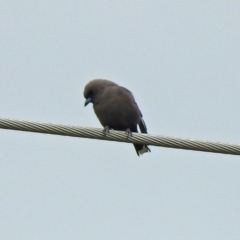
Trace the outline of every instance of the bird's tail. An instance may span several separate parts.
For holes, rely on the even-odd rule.
[[[147,145],[139,144],[134,144],[134,146],[138,156],[143,154],[147,152],[151,152]],[[140,131],[143,133],[147,133],[147,130],[146,125],[142,117],[141,116],[141,120],[139,124]]]
[[[147,145],[137,144],[133,144],[137,153],[138,156],[143,154],[147,152],[151,152]]]

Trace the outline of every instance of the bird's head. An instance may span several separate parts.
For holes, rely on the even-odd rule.
[[[116,85],[114,86],[118,85],[110,81],[106,80],[98,79],[96,79],[91,81],[85,86],[84,92],[83,94],[86,100],[84,104],[84,106],[86,106],[90,103],[91,103],[95,104],[98,100],[103,92],[105,88],[111,85]]]

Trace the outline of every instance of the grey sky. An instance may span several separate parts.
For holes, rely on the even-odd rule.
[[[94,0],[82,1],[18,1],[1,0],[0,5],[0,75],[1,79],[0,96],[0,117],[94,127],[101,127],[91,106],[84,108],[83,88],[91,78],[105,78],[116,82],[132,91],[144,116],[149,133],[170,136],[234,143],[240,144],[239,111],[240,68],[240,1],[233,1],[98,1]],[[191,240],[210,239],[235,240],[240,239],[240,157],[236,156],[152,147],[152,152],[138,158],[131,144],[65,137],[4,130],[0,130],[0,240],[25,239],[72,239],[138,239]]]

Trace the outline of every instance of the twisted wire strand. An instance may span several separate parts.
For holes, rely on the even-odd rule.
[[[228,144],[216,142],[201,141],[197,140],[176,138],[174,137],[169,137],[147,134],[136,133],[132,133],[132,137],[127,138],[127,136],[125,132],[111,130],[105,137],[103,134],[103,129],[82,127],[48,123],[42,123],[30,121],[14,120],[10,119],[0,118],[0,128],[5,129],[17,130],[22,131],[34,132],[67,136],[95,139],[113,141],[123,142],[130,143],[137,143],[149,145],[190,150],[210,152],[220,153],[225,154],[240,155],[240,146],[238,145]]]

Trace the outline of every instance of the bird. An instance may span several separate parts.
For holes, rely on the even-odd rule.
[[[138,125],[141,132],[147,134],[147,130],[146,125],[143,119],[142,114],[136,102],[132,93],[128,89],[117,84],[109,80],[101,79],[94,79],[87,83],[84,89],[83,93],[85,100],[84,106],[86,107],[89,103],[92,103],[94,111],[104,129],[103,132],[105,136],[109,133],[109,129],[117,130],[122,131],[126,131],[127,137],[132,136],[132,132],[138,132]],[[138,156],[150,151],[149,147],[144,144],[133,144],[135,148],[136,152]]]

